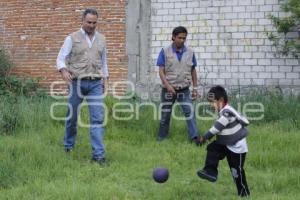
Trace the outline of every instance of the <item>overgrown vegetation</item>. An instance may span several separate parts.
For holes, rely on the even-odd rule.
[[[236,199],[235,188],[226,161],[220,163],[218,183],[212,184],[202,180],[196,176],[196,171],[203,166],[205,159],[205,147],[197,147],[188,141],[185,121],[172,120],[169,138],[165,141],[158,143],[155,139],[158,127],[159,121],[153,119],[153,107],[145,106],[140,108],[141,112],[138,119],[122,120],[113,119],[114,105],[122,101],[107,97],[105,101],[108,111],[108,121],[105,134],[106,154],[109,166],[103,168],[90,162],[89,129],[79,127],[75,150],[67,156],[64,151],[62,143],[64,127],[64,121],[56,121],[50,118],[50,108],[56,101],[49,98],[33,98],[23,97],[19,98],[18,107],[13,109],[14,104],[6,104],[11,99],[2,96],[0,103],[1,112],[10,112],[14,109],[18,110],[15,120],[16,126],[6,135],[0,134],[0,199],[128,199],[132,200],[147,199],[172,199],[176,200],[186,199],[190,200],[213,199]],[[300,186],[299,166],[300,162],[297,144],[300,138],[299,122],[299,98],[294,96],[284,97],[272,92],[260,94],[256,92],[252,95],[235,98],[231,96],[231,103],[236,105],[240,102],[253,101],[262,102],[265,108],[265,118],[260,121],[253,121],[249,127],[251,133],[248,137],[249,152],[245,166],[252,199],[280,199],[295,200],[300,198],[298,190]],[[152,169],[158,166],[166,166],[170,172],[170,179],[164,184],[157,184],[152,179]],[[211,126],[212,121],[206,121],[198,120],[198,126],[201,134]],[[53,110],[56,117],[65,117],[67,106],[60,106]],[[82,120],[88,120],[88,110],[86,105],[81,113]],[[141,104],[142,100],[135,98],[125,102]],[[285,123],[294,120],[298,121],[294,123]]]
[[[30,99],[38,97],[45,97],[45,91],[38,89],[38,79],[19,77],[10,74],[14,66],[10,57],[6,52],[3,47],[0,47],[0,98],[1,102],[0,107],[1,112],[0,113],[0,130],[1,134],[10,134],[14,133],[17,127],[20,120],[19,116],[23,108],[19,105],[22,105],[21,98],[26,97]]]
[[[278,33],[267,33],[269,39],[276,48],[279,54],[286,56],[290,55],[298,59],[300,55],[300,0],[289,0],[282,5],[282,10],[286,13],[286,17],[280,17],[272,15],[269,16],[273,23]]]
[[[18,77],[11,74],[12,70],[14,66],[13,62],[8,54],[3,47],[0,46],[0,96],[3,95],[18,96],[22,95],[23,96],[33,96],[44,95],[44,92],[41,90],[39,90],[38,83],[39,79],[37,78]]]

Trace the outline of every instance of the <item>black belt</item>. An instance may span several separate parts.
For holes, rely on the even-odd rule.
[[[178,87],[174,88],[176,91],[182,91],[188,89],[190,87]]]
[[[73,78],[73,80],[100,80],[103,78],[99,77],[87,76],[87,77]]]

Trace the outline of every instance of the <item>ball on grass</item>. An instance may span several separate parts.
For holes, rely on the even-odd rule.
[[[167,181],[169,176],[169,172],[167,168],[163,167],[158,167],[154,169],[153,172],[153,179],[158,183],[163,183]]]

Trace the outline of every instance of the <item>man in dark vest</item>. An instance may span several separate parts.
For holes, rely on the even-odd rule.
[[[96,9],[86,9],[83,14],[82,19],[82,26],[79,31],[74,32],[67,36],[57,58],[57,68],[65,81],[69,83],[69,91],[68,110],[64,136],[64,147],[66,152],[70,152],[74,149],[76,134],[77,136],[77,123],[79,107],[85,97],[88,104],[90,117],[90,138],[92,149],[92,160],[100,164],[101,165],[105,163],[105,148],[103,143],[104,127],[104,112],[103,95],[105,88],[105,83],[108,78],[108,69],[106,59],[106,42],[103,35],[96,31],[98,16]]]

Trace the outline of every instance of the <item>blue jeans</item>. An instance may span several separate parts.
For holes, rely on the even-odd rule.
[[[158,137],[165,138],[168,134],[170,121],[172,110],[173,105],[175,102],[177,100],[181,107],[187,122],[188,132],[189,138],[192,139],[198,135],[197,127],[196,122],[195,115],[192,102],[190,90],[187,88],[182,90],[178,90],[176,91],[176,95],[168,93],[167,89],[163,88],[162,90],[161,97],[161,117],[159,130]]]
[[[64,137],[64,145],[65,149],[72,149],[75,144],[75,140],[77,133],[77,124],[79,107],[82,102],[84,97],[86,97],[89,109],[90,123],[90,140],[92,148],[92,158],[97,159],[101,159],[105,157],[105,148],[103,142],[104,129],[103,124],[104,118],[104,114],[103,97],[100,96],[103,94],[103,84],[102,80],[74,80],[70,83],[69,90],[69,101],[68,99],[69,106],[67,116],[68,118],[66,122]]]

